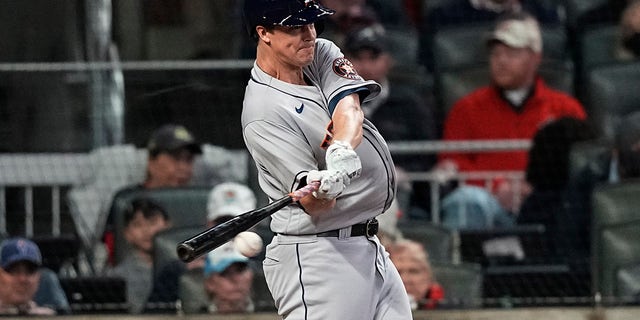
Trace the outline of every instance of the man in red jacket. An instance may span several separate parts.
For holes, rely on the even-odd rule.
[[[496,26],[487,39],[491,85],[479,88],[459,100],[450,111],[444,124],[443,140],[447,141],[458,140],[525,139],[531,139],[540,127],[552,120],[567,116],[585,120],[586,114],[580,103],[574,98],[566,94],[548,87],[537,73],[542,59],[542,42],[539,24],[534,17],[523,12],[504,15],[498,19]],[[469,185],[459,187],[443,199],[443,222],[450,227],[459,228],[477,228],[508,225],[514,220],[510,213],[517,212],[519,205],[515,192],[526,192],[526,185],[515,188],[513,183],[504,181],[494,184],[493,197],[482,188],[470,186],[483,182],[469,181]],[[440,172],[501,171],[525,171],[528,159],[526,151],[510,152],[444,153],[439,155],[439,162],[437,167]]]

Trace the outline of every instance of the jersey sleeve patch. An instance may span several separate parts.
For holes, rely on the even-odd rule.
[[[348,59],[341,57],[343,58],[336,58],[333,62],[333,71],[339,76],[347,79],[354,80],[362,80],[362,78],[357,72],[350,61]]]

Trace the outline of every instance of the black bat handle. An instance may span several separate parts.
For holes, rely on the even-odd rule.
[[[180,259],[185,262],[189,262],[206,253],[220,246],[233,238],[241,232],[246,230],[282,208],[293,202],[293,198],[288,195],[264,207],[257,210],[244,213],[232,219],[208,229],[181,243],[177,246],[177,254]]]

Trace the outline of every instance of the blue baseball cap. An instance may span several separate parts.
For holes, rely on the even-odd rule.
[[[250,259],[243,255],[235,249],[232,242],[228,242],[223,245],[219,247],[208,253],[206,257],[204,269],[204,274],[206,278],[212,273],[220,273],[227,269],[231,265],[235,263],[242,263],[247,264]]]
[[[42,260],[41,253],[37,245],[33,242],[27,239],[21,238],[12,238],[4,241],[3,240],[0,255],[0,266],[4,269],[6,269],[15,263],[22,261],[30,262],[38,266],[42,265]]]

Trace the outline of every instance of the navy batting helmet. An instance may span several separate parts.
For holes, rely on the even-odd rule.
[[[314,23],[326,16],[334,14],[336,12],[321,5],[316,0],[245,0],[243,14],[248,34],[256,39],[257,35],[255,30],[256,26],[300,26]]]

